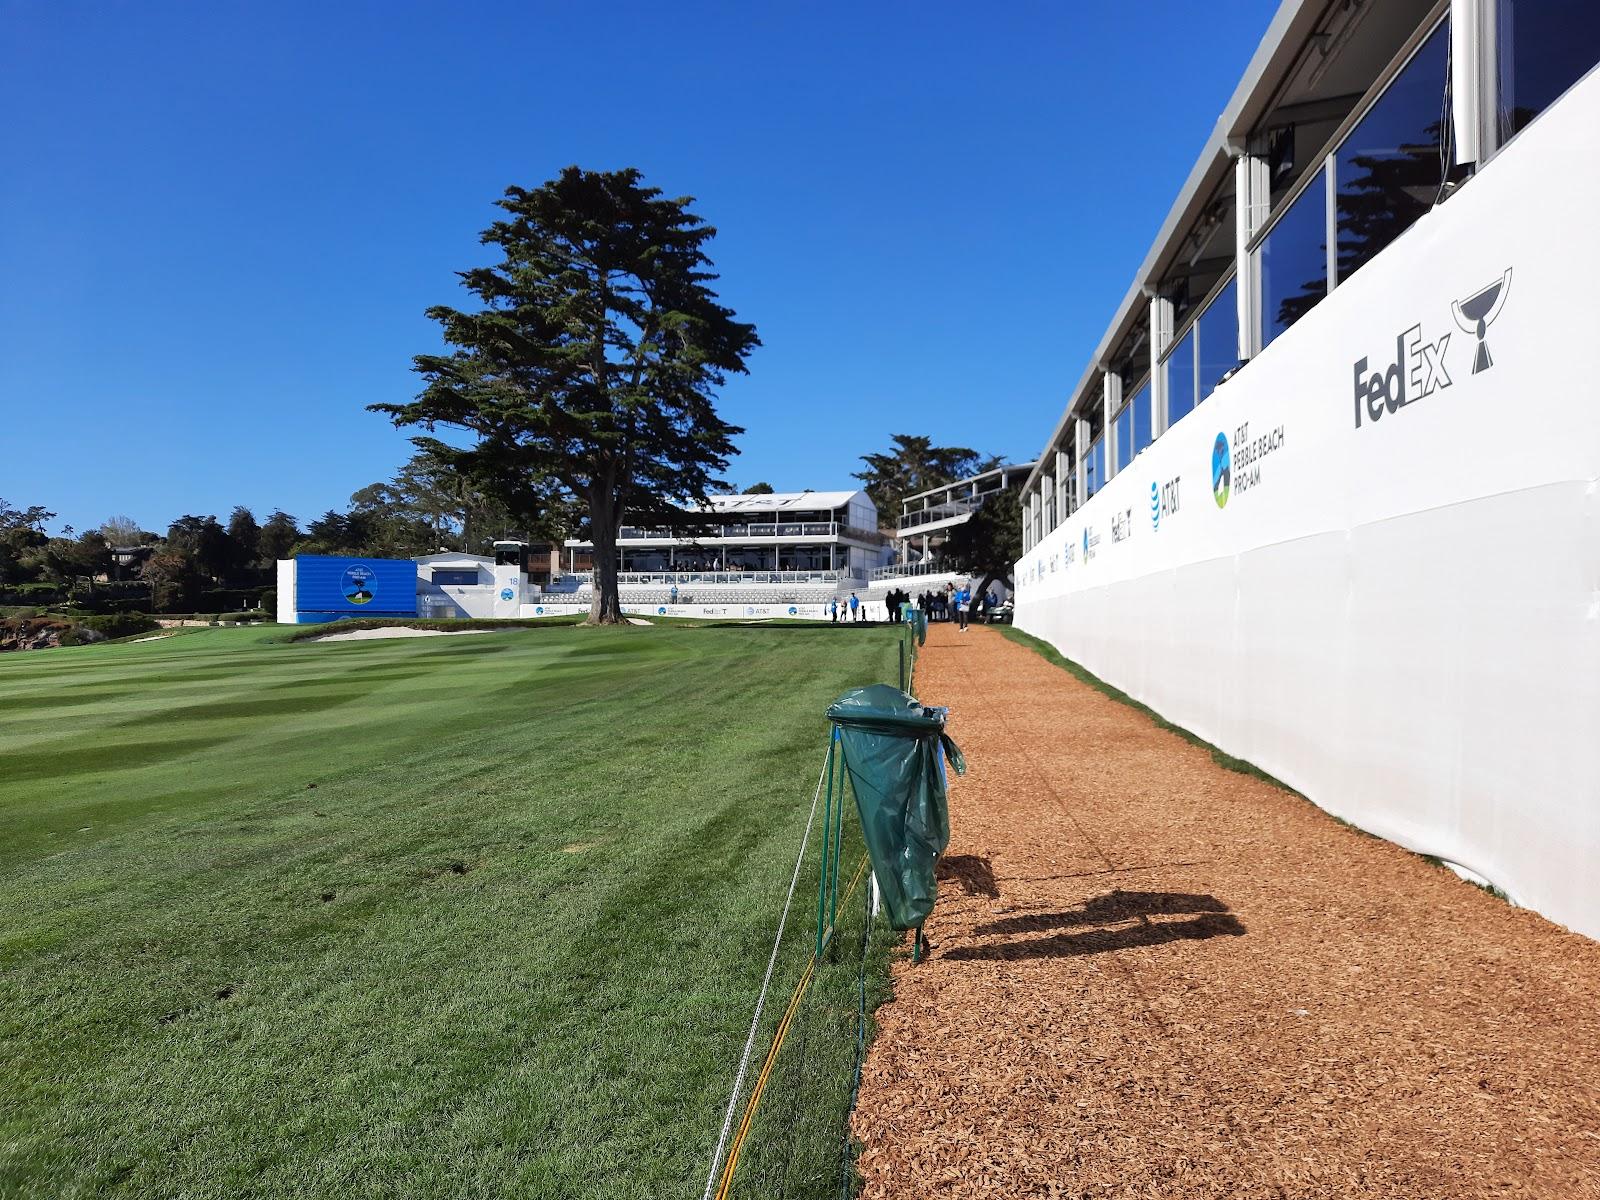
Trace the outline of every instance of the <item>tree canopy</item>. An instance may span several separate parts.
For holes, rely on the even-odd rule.
[[[1003,465],[1003,457],[987,457],[970,448],[934,446],[929,437],[901,434],[892,435],[892,448],[886,453],[872,453],[861,456],[867,469],[854,474],[878,508],[880,520],[891,526],[897,521],[903,498]]]
[[[615,538],[625,513],[701,501],[718,485],[740,430],[719,418],[712,395],[760,344],[754,329],[717,301],[706,247],[716,231],[690,210],[689,197],[667,198],[635,169],[596,173],[571,166],[536,189],[510,188],[496,204],[507,213],[480,236],[501,261],[459,273],[478,305],[472,312],[436,305],[426,314],[440,325],[450,353],[416,355],[414,368],[427,384],[411,403],[373,405],[400,425],[463,428],[476,439],[464,450],[421,436],[415,444],[484,484],[509,509],[530,514],[566,504],[582,506],[596,551],[592,622],[621,622]]]
[[[1010,589],[1013,585],[1013,566],[1022,556],[1022,517],[1019,491],[1006,489],[986,498],[968,520],[952,528],[943,547],[943,555],[955,569],[979,580],[973,594],[981,596],[993,581],[1000,580]]]

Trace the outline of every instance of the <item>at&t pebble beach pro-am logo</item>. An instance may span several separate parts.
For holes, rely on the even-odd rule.
[[[1284,445],[1285,427],[1280,424],[1264,434],[1252,436],[1249,423],[1245,422],[1236,427],[1231,442],[1225,433],[1219,433],[1213,445],[1212,468],[1213,494],[1219,508],[1225,507],[1232,493],[1242,493],[1259,485],[1261,481],[1261,461]]]
[[[363,565],[357,564],[345,569],[342,579],[342,591],[347,601],[353,605],[366,605],[374,599],[374,584],[375,572]]]
[[[515,593],[511,587],[505,587],[500,590],[499,596],[502,601],[510,601],[514,599]]]
[[[1082,540],[1082,556],[1085,564],[1092,560],[1096,553],[1100,539],[1098,535],[1093,532],[1092,526],[1085,525]]]
[[[1225,433],[1219,432],[1214,443],[1211,467],[1211,476],[1213,483],[1213,492],[1216,503],[1219,508],[1225,507],[1231,494],[1232,476],[1232,467],[1230,446]]]

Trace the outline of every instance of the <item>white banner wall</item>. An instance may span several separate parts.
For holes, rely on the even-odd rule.
[[[1351,278],[1137,459],[1018,563],[1017,624],[1180,725],[1273,774],[1333,813],[1412,849],[1438,855],[1494,881],[1520,902],[1593,937],[1600,933],[1600,392],[1595,346],[1600,334],[1600,75],[1591,75],[1508,146],[1477,177]]]

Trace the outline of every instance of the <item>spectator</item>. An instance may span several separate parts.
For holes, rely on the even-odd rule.
[[[860,601],[856,593],[851,592],[848,603],[851,615],[851,619],[858,621],[862,619]]]
[[[839,601],[836,595],[831,600],[829,607],[831,616],[833,623],[837,623],[839,619]]]
[[[960,631],[965,632],[968,626],[968,611],[970,603],[971,593],[968,586],[964,585],[953,593],[953,598],[956,615]]]

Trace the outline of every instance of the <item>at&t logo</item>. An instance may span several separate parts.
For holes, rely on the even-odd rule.
[[[1169,517],[1179,511],[1181,475],[1162,484],[1152,481],[1151,488],[1151,516],[1153,529],[1159,531],[1162,518]]]

